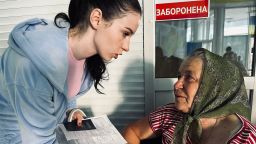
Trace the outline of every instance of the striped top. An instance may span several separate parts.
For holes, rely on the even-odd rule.
[[[181,120],[183,116],[183,114],[176,109],[173,103],[172,104],[168,104],[159,108],[155,111],[149,114],[149,121],[152,131],[157,135],[162,135],[162,143],[164,144],[168,144],[172,143],[173,138],[173,134],[176,126]],[[229,139],[227,143],[230,144],[242,144],[240,143],[247,144],[256,144],[256,127],[251,124],[248,120],[241,116],[237,114],[242,123],[242,127],[239,130],[233,137]],[[187,135],[187,144],[192,144],[192,143],[189,137]]]

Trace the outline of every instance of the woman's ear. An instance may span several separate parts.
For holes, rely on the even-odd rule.
[[[96,8],[92,10],[90,16],[90,22],[93,29],[98,29],[98,28],[100,25],[103,19],[102,16],[102,11],[98,8]]]

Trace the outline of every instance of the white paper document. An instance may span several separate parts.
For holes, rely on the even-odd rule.
[[[68,131],[63,124],[58,125],[57,129],[56,130],[57,135],[57,139],[60,144],[128,144],[125,140],[108,118],[107,115],[103,115],[98,117],[87,118],[87,119],[91,119],[92,122],[96,128],[96,129],[77,131]]]

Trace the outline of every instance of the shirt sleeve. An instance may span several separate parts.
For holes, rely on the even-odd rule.
[[[168,107],[170,106],[169,104],[158,108],[154,111],[150,113],[149,118],[149,122],[150,126],[154,133],[162,133],[163,131],[164,121],[166,116],[166,112],[168,112]]]
[[[173,103],[169,103],[171,104],[168,104],[158,108],[149,115],[149,123],[152,130],[155,133],[161,134],[162,133],[165,131],[168,131],[173,132],[173,130],[178,122],[182,119],[182,114],[176,109],[174,104]]]
[[[250,121],[243,117],[239,115],[238,116],[242,123],[242,127],[240,129],[228,142],[229,143],[256,143],[256,128]]]
[[[163,117],[163,110],[164,109],[160,108],[155,111],[150,113],[149,118],[149,123],[151,128],[154,133],[162,133],[162,126],[163,122],[162,119],[163,121],[162,115]]]

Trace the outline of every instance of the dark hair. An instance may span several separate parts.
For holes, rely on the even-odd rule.
[[[96,8],[99,8],[102,12],[103,19],[107,21],[110,21],[114,19],[123,17],[128,12],[135,12],[141,15],[142,13],[141,7],[138,1],[139,0],[71,0],[69,5],[68,14],[68,15],[64,13],[60,13],[55,16],[54,22],[57,27],[62,28],[63,28],[60,24],[59,18],[62,19],[70,24],[70,29],[75,28],[78,30],[79,34],[80,34],[86,31],[89,25],[89,18],[92,10]],[[85,63],[89,72],[91,75],[94,81],[94,86],[95,88],[98,93],[103,93],[98,89],[98,85],[102,86],[100,83],[100,81],[105,79],[109,76],[104,77],[104,73],[106,72],[106,65],[104,61],[100,56],[101,55],[97,54],[88,58],[87,58]]]
[[[231,51],[232,50],[231,46],[227,46],[229,47],[226,47],[226,51]]]

